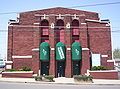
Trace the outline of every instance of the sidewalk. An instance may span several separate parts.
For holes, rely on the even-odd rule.
[[[33,78],[4,78],[0,77],[0,82],[8,82],[21,83],[33,83],[46,84],[71,84],[69,85],[73,84],[74,85],[79,83],[75,83],[73,78],[68,78],[62,77],[58,78],[54,78],[55,82],[49,82],[35,81],[35,79]],[[120,86],[120,80],[112,80],[98,79],[93,79],[93,83],[80,83],[82,84],[86,84],[95,85],[93,84],[100,85],[98,84],[102,85],[105,84],[106,85],[110,84],[111,86],[111,84],[116,85],[117,84],[118,85],[119,84]]]

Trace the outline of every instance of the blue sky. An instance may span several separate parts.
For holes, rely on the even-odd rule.
[[[3,14],[1,13],[14,12],[23,12],[25,11],[38,10],[53,7],[67,7],[78,6],[92,4],[106,3],[113,2],[119,2],[119,0],[2,0],[0,4],[0,30],[3,30],[1,31],[0,32],[0,57],[2,58],[6,57],[7,53],[7,31],[5,30],[8,30],[7,27],[9,19],[16,19],[17,13],[7,14]],[[79,7],[74,9],[85,10],[89,11],[98,12],[99,14],[101,19],[110,19],[111,23],[112,31],[112,49],[119,48],[120,48],[120,15],[119,8],[120,10],[120,4],[117,4],[113,5],[100,6],[86,7]],[[119,31],[117,31],[118,29]]]

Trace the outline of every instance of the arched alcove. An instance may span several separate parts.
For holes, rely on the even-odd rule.
[[[48,20],[45,19],[41,21],[41,42],[48,42],[49,44],[49,24]]]
[[[75,19],[72,21],[71,27],[72,25],[71,31],[72,29],[72,42],[79,42],[79,21]]]
[[[64,44],[65,40],[64,38],[65,36],[64,25],[64,21],[60,19],[56,21],[56,26],[55,33],[56,43],[59,42],[63,42]]]

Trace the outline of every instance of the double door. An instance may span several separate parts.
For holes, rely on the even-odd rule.
[[[57,77],[65,77],[65,61],[57,61]]]

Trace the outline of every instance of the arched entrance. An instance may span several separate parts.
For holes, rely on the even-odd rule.
[[[57,76],[58,77],[64,77],[65,75],[65,65],[66,55],[66,51],[65,46],[62,42],[58,42],[56,45],[56,65],[57,69],[56,67],[57,74],[56,72]]]
[[[73,75],[80,75],[81,66],[82,54],[82,48],[79,42],[74,42],[72,45],[72,68],[73,72],[72,70]]]
[[[39,47],[40,51],[40,55],[41,67],[41,75],[49,75],[49,67],[50,53],[50,47],[48,43],[46,42],[42,42],[40,45],[40,49]]]

